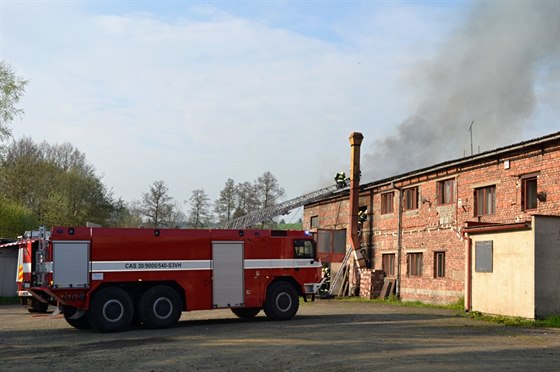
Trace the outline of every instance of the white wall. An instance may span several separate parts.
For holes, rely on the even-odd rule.
[[[535,270],[534,237],[532,230],[515,231],[490,233],[471,235],[472,243],[472,310],[490,314],[534,318],[535,300]],[[476,272],[476,243],[480,241],[493,241],[493,272]]]

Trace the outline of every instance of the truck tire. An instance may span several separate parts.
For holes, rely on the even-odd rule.
[[[264,306],[265,313],[270,320],[288,320],[293,318],[299,309],[299,301],[297,293],[295,289],[291,284],[284,282],[277,282],[270,285],[267,291],[267,295]]]
[[[30,302],[31,302],[31,305],[27,308],[28,312],[33,313],[47,313],[48,311],[49,304],[48,303],[44,303],[38,300],[33,298]]]
[[[77,315],[78,311],[79,312],[77,308],[72,307],[68,306],[64,306],[63,311],[64,317],[68,324],[77,329],[90,329],[91,325],[89,321],[87,316],[87,312],[80,311],[82,313]]]
[[[117,332],[125,330],[130,324],[134,316],[134,309],[133,302],[130,295],[121,288],[113,287],[108,287],[100,290],[93,295],[90,304],[90,309],[87,316],[89,322],[94,329],[101,332]]]
[[[172,288],[166,285],[158,285],[147,289],[142,295],[138,305],[138,315],[145,327],[153,329],[166,328],[171,327],[176,325],[181,315],[182,309],[181,304],[181,300],[177,292]]]
[[[256,315],[260,312],[261,308],[231,308],[231,311],[238,317],[244,319],[248,319],[256,317]]]

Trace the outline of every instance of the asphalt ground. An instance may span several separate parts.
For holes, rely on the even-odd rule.
[[[16,305],[0,305],[0,371],[61,371],[88,370],[173,371],[213,370],[220,371],[347,371],[392,370],[506,370],[553,371],[560,370],[560,329],[512,327],[463,316],[459,311],[440,309],[403,307],[366,302],[349,302],[333,300],[321,300],[314,303],[302,304],[296,317],[289,321],[269,321],[262,313],[250,321],[238,319],[228,310],[201,311],[184,313],[177,327],[163,330],[132,329],[125,332],[105,334],[71,328],[61,316],[29,314],[23,307]]]

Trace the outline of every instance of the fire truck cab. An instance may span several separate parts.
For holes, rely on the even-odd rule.
[[[45,249],[44,245],[48,239],[50,232],[41,227],[39,230],[27,231],[22,236],[18,238],[18,253],[16,277],[17,293],[20,300],[21,304],[25,306],[29,312],[46,313],[49,306],[47,295],[35,295],[28,290],[34,281],[33,276],[36,271],[36,260],[33,259],[40,251]]]
[[[68,323],[76,328],[92,328],[104,332],[122,331],[134,323],[150,328],[162,328],[175,326],[183,311],[230,308],[235,315],[242,318],[253,318],[262,310],[271,320],[286,320],[294,317],[299,307],[299,297],[312,300],[321,284],[321,264],[317,257],[315,243],[311,235],[303,231],[245,230],[128,229],[118,228],[55,227],[35,256],[33,281],[26,290],[35,298],[47,298],[49,303],[60,307]]]

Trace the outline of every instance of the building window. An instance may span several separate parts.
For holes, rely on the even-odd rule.
[[[453,202],[454,182],[453,178],[448,180],[440,181],[437,184],[437,197],[440,205],[447,204],[452,204]]]
[[[529,210],[537,208],[537,177],[528,178],[522,179],[522,204],[523,210]]]
[[[315,229],[318,228],[318,216],[316,215],[317,216],[312,216],[310,219],[310,227],[311,229]]]
[[[418,187],[415,187],[404,190],[404,210],[414,210],[418,209]]]
[[[394,211],[393,202],[394,196],[394,192],[389,192],[387,193],[381,194],[381,214],[386,214],[393,213]]]
[[[421,253],[409,253],[411,254],[407,254],[407,275],[411,277],[418,277],[422,276],[423,268],[423,254]]]
[[[434,255],[434,278],[441,278],[445,277],[445,252],[435,252]]]
[[[395,274],[395,254],[383,254],[382,257],[382,269],[388,277],[389,276],[394,276]]]
[[[476,189],[475,190],[474,198],[475,202],[475,216],[489,215],[495,213],[495,185]]]

